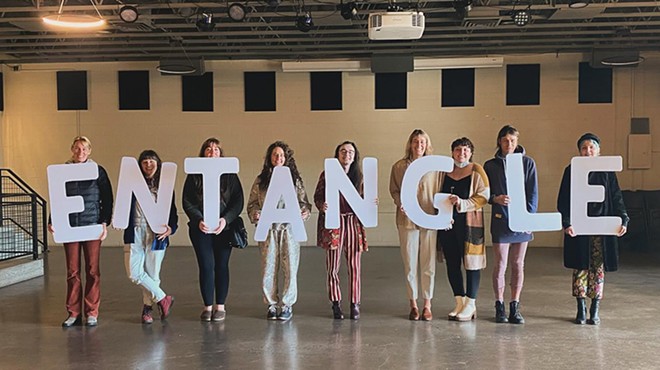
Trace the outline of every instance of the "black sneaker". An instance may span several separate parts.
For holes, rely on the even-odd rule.
[[[280,313],[277,318],[281,321],[287,321],[292,318],[292,309],[290,306],[284,305]]]
[[[268,307],[267,316],[267,320],[277,320],[278,318],[277,309],[275,305],[271,305]]]

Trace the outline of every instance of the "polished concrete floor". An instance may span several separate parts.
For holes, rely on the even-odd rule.
[[[202,323],[198,321],[201,303],[197,282],[197,268],[191,247],[174,247],[168,250],[162,274],[163,287],[177,298],[172,315],[167,322],[156,321],[153,325],[140,325],[141,298],[139,289],[131,284],[124,274],[122,248],[104,247],[102,255],[102,301],[98,327],[61,328],[60,324],[66,315],[64,308],[65,280],[62,247],[55,246],[48,255],[44,277],[0,289],[0,369],[181,369],[221,368],[234,369],[552,369],[643,369],[660,368],[660,270],[657,257],[646,255],[623,255],[621,271],[607,274],[601,326],[578,326],[571,322],[575,312],[575,301],[570,295],[570,272],[562,267],[560,249],[540,248],[530,250],[527,257],[527,273],[521,308],[528,323],[520,325],[494,323],[490,268],[483,273],[478,306],[478,319],[467,324],[444,320],[453,303],[443,265],[438,265],[433,311],[436,317],[430,322],[411,322],[406,319],[408,309],[399,248],[374,248],[363,256],[363,296],[361,321],[332,321],[324,283],[324,253],[318,248],[303,248],[299,278],[299,299],[290,322],[269,322],[264,319],[266,311],[260,296],[258,249],[234,250],[231,262],[231,289],[227,305],[228,315],[225,323]]]

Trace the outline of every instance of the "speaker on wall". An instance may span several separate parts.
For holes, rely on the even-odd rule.
[[[56,73],[57,79],[57,94],[58,110],[88,110],[87,89],[87,71],[59,71]]]
[[[414,69],[414,59],[412,54],[406,55],[373,54],[371,60],[371,69],[372,73],[395,73],[412,72]]]

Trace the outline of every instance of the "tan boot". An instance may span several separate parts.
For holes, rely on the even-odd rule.
[[[456,315],[462,310],[465,303],[465,297],[461,296],[455,296],[456,305],[454,309],[448,314],[448,320],[456,320]]]

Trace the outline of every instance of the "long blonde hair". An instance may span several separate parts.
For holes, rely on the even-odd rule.
[[[433,149],[430,137],[424,130],[420,129],[414,129],[410,135],[406,144],[404,159],[413,159],[412,152],[412,147],[411,149],[413,139],[418,136],[425,138],[427,144],[424,156],[433,154]]]

